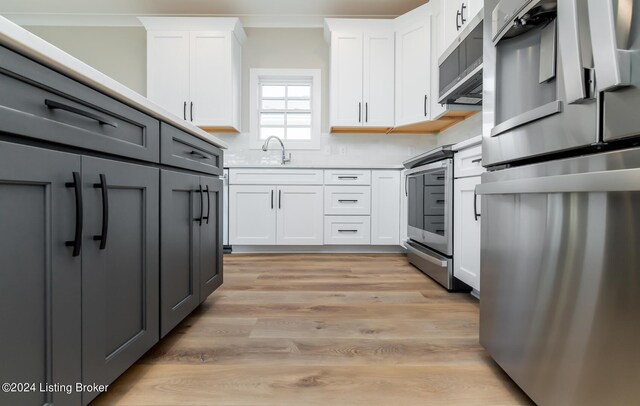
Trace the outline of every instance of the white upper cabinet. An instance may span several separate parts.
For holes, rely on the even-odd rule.
[[[391,128],[394,124],[394,57],[395,49],[393,28],[390,21],[380,20],[350,20],[326,19],[326,36],[331,46],[330,99],[330,125],[332,129],[341,128]]]
[[[363,76],[363,58],[364,52],[362,32],[336,32],[331,34],[331,78],[330,101],[331,127],[353,127],[362,126]]]
[[[459,36],[467,25],[483,10],[483,0],[440,0],[442,11],[442,33],[443,37],[442,46],[439,50],[438,55],[440,55],[445,51],[453,44],[457,41]]]
[[[147,58],[148,71],[147,80],[147,97],[170,112],[179,117],[186,119],[187,105],[189,98],[189,69],[190,37],[188,32],[180,31],[157,31],[148,33]],[[164,84],[159,86],[156,84]]]
[[[224,131],[240,131],[240,102],[241,46],[245,39],[245,34],[237,18],[201,18],[145,17],[140,19],[147,30],[147,97],[176,115],[205,129]]]
[[[408,125],[429,120],[431,103],[431,16],[428,12],[428,8],[424,6],[396,19],[396,115],[396,127]]]

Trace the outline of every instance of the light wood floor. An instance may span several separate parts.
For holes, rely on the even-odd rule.
[[[479,304],[471,295],[448,293],[410,265],[402,255],[237,255],[225,256],[225,283],[205,303],[113,384],[93,403],[99,405],[456,405],[508,405],[531,404],[526,397],[493,362],[478,343]]]

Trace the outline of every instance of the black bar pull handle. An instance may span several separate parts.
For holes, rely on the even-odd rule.
[[[428,95],[425,94],[424,101],[424,116],[426,117],[428,115],[427,108]]]
[[[456,14],[456,23],[457,31],[459,31],[461,27],[460,23],[459,22],[461,16],[461,12],[459,9]]]
[[[281,200],[282,202],[281,194],[281,190],[278,190],[278,208],[281,209]]]
[[[183,108],[183,119],[186,120],[186,109],[187,103],[188,102],[184,101]]]
[[[271,193],[271,209],[274,209],[274,191],[272,188]]]
[[[405,196],[408,196],[408,184],[409,176],[405,176]]]
[[[362,104],[360,101],[359,106],[359,120],[357,121],[362,122]]]
[[[194,219],[194,221],[199,222],[197,223],[201,226],[203,221],[204,205],[204,201],[203,190],[202,185],[199,185],[199,189],[195,192],[200,194],[200,216]]]
[[[338,179],[341,180],[357,180],[358,178],[358,176],[338,176]]]
[[[355,199],[339,199],[338,202],[343,203],[356,203],[359,201]]]
[[[464,3],[461,6],[460,16],[461,18],[461,23],[462,25],[466,23],[467,21],[464,16],[464,12],[467,7]]]
[[[45,99],[44,103],[49,109],[53,110],[57,109],[65,111],[85,117],[96,121],[102,125],[107,125],[116,128],[119,126],[116,122],[110,121],[106,118],[97,114],[80,109],[73,106],[68,105],[49,99]]]
[[[204,220],[206,220],[206,224],[209,224],[210,212],[211,208],[210,195],[209,187],[207,184],[205,191],[207,198],[207,214],[205,218],[204,216]]]
[[[202,159],[208,160],[212,159],[208,156],[202,153],[195,150],[193,150],[188,153],[193,156]]]
[[[475,159],[471,161],[471,162],[475,164],[476,163],[478,163],[482,162],[482,158],[477,158],[479,159]]]
[[[475,221],[479,221],[478,220],[481,216],[481,215],[477,210],[477,192],[475,188],[474,189],[474,203],[473,207],[474,213],[474,217]]]
[[[342,232],[357,233],[358,231],[359,230],[351,229],[345,230],[341,229],[339,230],[338,231],[338,232]]]
[[[74,241],[65,241],[65,246],[73,248],[72,256],[75,257],[79,256],[81,252],[83,225],[83,202],[81,186],[81,177],[79,172],[73,172],[73,182],[64,183],[67,188],[74,188],[75,194],[76,215],[75,222],[75,230]]]
[[[369,102],[365,103],[365,122],[369,123],[368,122],[368,103]]]
[[[193,121],[193,110],[194,104],[192,101],[190,104],[190,121],[194,122]]]
[[[106,247],[108,231],[109,219],[108,191],[108,186],[105,174],[100,174],[100,183],[93,184],[93,187],[97,189],[101,189],[102,203],[102,225],[101,234],[93,237],[93,241],[100,241],[99,249],[103,251]]]

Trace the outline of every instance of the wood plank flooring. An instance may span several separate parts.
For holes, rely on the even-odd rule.
[[[451,294],[411,266],[403,255],[361,255],[298,254],[292,255],[225,255],[225,279],[223,287],[114,383],[92,404],[99,405],[471,405],[527,405],[532,403],[490,358],[478,343],[479,303],[468,294]]]

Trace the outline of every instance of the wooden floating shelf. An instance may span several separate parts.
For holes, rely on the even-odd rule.
[[[214,133],[236,133],[234,134],[240,133],[240,131],[232,127],[217,127],[197,126],[201,129],[207,132]]]
[[[374,127],[376,128],[368,127],[366,128],[362,127],[331,127],[331,134],[363,134],[361,133],[368,134],[376,134],[380,133],[384,134],[388,133],[392,129],[388,127]]]

